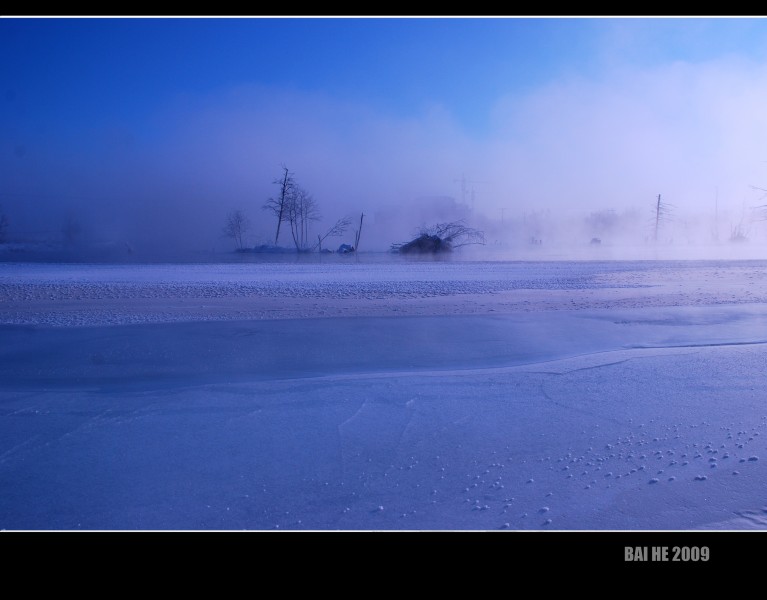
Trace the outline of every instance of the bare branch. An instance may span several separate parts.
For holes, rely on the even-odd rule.
[[[343,217],[337,221],[322,235],[318,235],[318,242],[315,247],[317,247],[319,251],[322,251],[322,242],[329,237],[338,237],[344,234],[347,229],[351,225],[351,221],[350,217]]]
[[[436,224],[430,227],[423,227],[414,239],[408,242],[395,244],[391,246],[392,251],[403,253],[431,253],[448,252],[459,247],[471,244],[485,244],[484,232],[468,227],[462,219],[454,222]]]
[[[340,219],[322,236],[321,236],[323,240],[328,237],[337,237],[343,235],[348,228],[351,224],[351,220],[348,216]]]

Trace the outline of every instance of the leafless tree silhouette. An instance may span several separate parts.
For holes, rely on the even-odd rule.
[[[329,237],[339,237],[346,231],[351,224],[351,219],[348,217],[344,217],[340,219],[322,235],[318,234],[318,241],[317,245],[318,251],[322,252],[322,244],[325,239]]]
[[[229,212],[223,231],[225,236],[233,239],[238,250],[244,249],[244,236],[250,226],[250,221],[241,209],[237,209]]]
[[[316,202],[312,196],[303,188],[294,184],[286,202],[285,210],[290,227],[293,240],[297,250],[300,252],[309,250],[308,244],[309,236],[308,230],[310,221],[315,221],[320,219],[319,213]]]
[[[484,232],[468,227],[462,219],[454,222],[436,224],[430,227],[421,228],[417,236],[409,242],[392,244],[391,249],[396,252],[405,254],[414,253],[433,253],[448,252],[459,247],[471,244],[485,244]]]
[[[288,206],[296,185],[293,174],[283,165],[283,173],[280,177],[273,180],[273,183],[279,186],[279,192],[275,198],[269,198],[262,208],[272,213],[277,217],[277,222],[275,240],[274,244],[277,246],[282,222],[288,221]]]

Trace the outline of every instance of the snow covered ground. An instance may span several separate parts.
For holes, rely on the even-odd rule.
[[[424,529],[521,530],[766,529],[767,465],[767,261],[460,262],[358,260],[324,264],[114,265],[0,263],[0,529],[249,529]]]

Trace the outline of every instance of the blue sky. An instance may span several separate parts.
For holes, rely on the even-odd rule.
[[[366,104],[388,114],[417,117],[431,104],[444,105],[470,133],[486,134],[489,113],[496,99],[506,94],[526,91],[561,77],[581,75],[599,80],[614,65],[652,66],[677,61],[699,62],[729,55],[752,57],[760,61],[767,57],[767,21],[758,19],[419,18],[270,18],[74,19],[7,19],[0,21],[4,57],[3,76],[5,87],[30,105],[36,119],[45,119],[54,125],[123,117],[140,127],[150,113],[182,95],[211,94],[239,85],[255,84],[306,92],[318,92]]]
[[[553,206],[570,210],[639,205],[662,190],[683,206],[692,206],[715,187],[734,208],[749,200],[748,184],[767,186],[767,126],[762,108],[767,105],[767,19],[690,18],[444,18],[24,19],[0,18],[0,203],[22,223],[74,209],[116,225],[142,221],[137,215],[149,205],[161,221],[183,206],[203,224],[226,206],[258,204],[272,193],[271,182],[284,162],[326,204],[328,214],[356,207],[363,195],[370,207],[411,201],[422,195],[457,195],[460,175],[492,183],[477,191],[478,207],[492,213],[500,206]]]
[[[254,84],[304,92],[317,92],[365,104],[388,114],[417,117],[430,104],[444,104],[470,129],[486,127],[486,116],[495,98],[512,90],[527,89],[571,70],[588,69],[596,50],[592,40],[598,29],[593,21],[492,19],[240,19],[91,19],[7,20],[2,22],[3,55],[14,57],[7,64],[6,86],[31,104],[36,116],[59,126],[65,118],[69,124],[119,117],[141,125],[146,116],[182,95],[212,94],[235,86]]]

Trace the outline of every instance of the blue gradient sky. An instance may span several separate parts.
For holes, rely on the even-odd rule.
[[[233,206],[251,207],[253,214],[274,189],[271,182],[284,162],[316,197],[329,218],[365,203],[367,209],[407,202],[424,195],[460,195],[460,174],[489,183],[476,189],[477,208],[494,215],[499,207],[548,207],[575,210],[641,206],[660,192],[691,210],[718,190],[723,205],[739,206],[752,200],[749,185],[767,185],[767,19],[691,18],[447,18],[1,19],[0,27],[0,203],[19,226],[31,230],[34,222],[60,220],[67,211],[87,214],[107,230],[136,232],[151,211],[153,223],[167,223],[183,208],[185,237]]]

